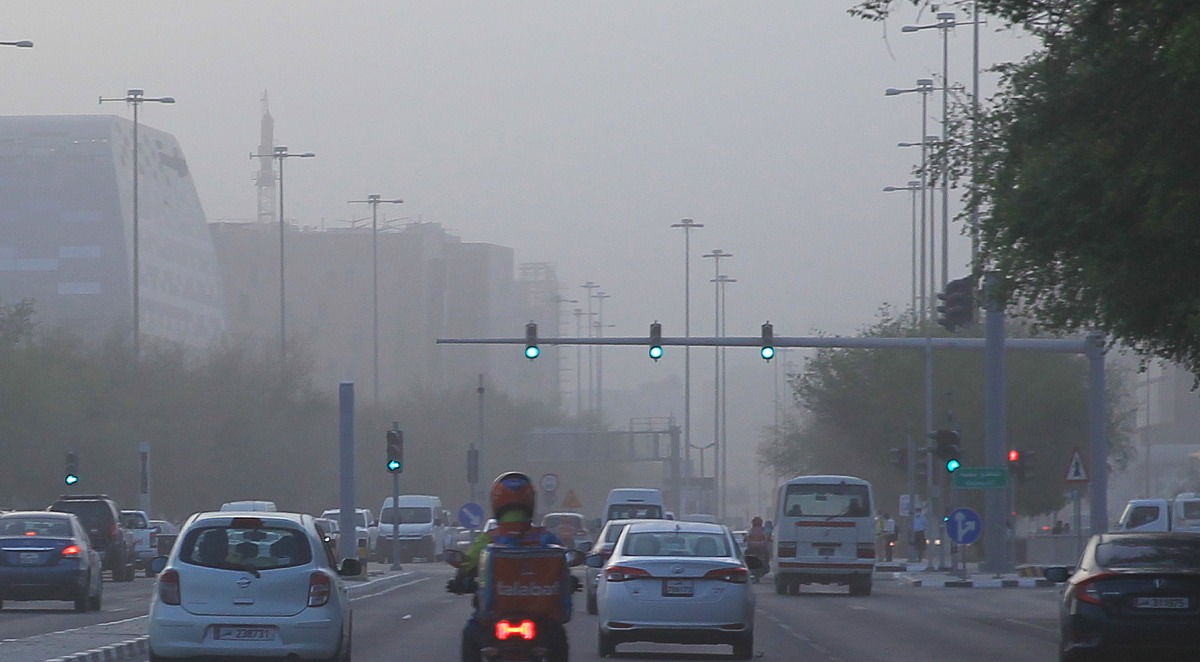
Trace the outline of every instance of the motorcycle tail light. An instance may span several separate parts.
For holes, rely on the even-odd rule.
[[[534,639],[536,634],[536,628],[533,621],[527,619],[515,624],[507,620],[502,620],[497,622],[495,628],[495,635],[498,640],[505,641],[511,637],[515,636],[526,641]]]

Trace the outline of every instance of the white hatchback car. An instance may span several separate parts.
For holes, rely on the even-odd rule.
[[[755,600],[749,572],[763,563],[757,558],[747,557],[744,561],[727,527],[717,524],[661,520],[629,524],[622,532],[607,563],[599,554],[589,555],[586,562],[591,567],[602,567],[597,596],[598,614],[598,653],[602,658],[614,655],[617,644],[637,641],[696,644],[731,644],[735,659],[752,659]]]
[[[292,659],[350,660],[351,645],[351,606],[341,576],[358,574],[361,569],[358,559],[346,559],[338,570],[333,555],[323,541],[311,515],[276,512],[209,512],[193,515],[184,525],[170,556],[156,558],[152,566],[159,574],[149,613],[150,661],[163,662],[178,657],[231,657],[286,656]]]

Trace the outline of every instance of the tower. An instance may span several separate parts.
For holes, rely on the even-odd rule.
[[[259,168],[254,174],[254,178],[257,191],[257,220],[261,223],[273,223],[276,219],[276,177],[273,160],[270,156],[261,156]],[[272,154],[274,149],[273,130],[273,119],[269,111],[267,92],[265,89],[261,99],[262,111],[260,135],[260,143],[257,153],[267,155]]]

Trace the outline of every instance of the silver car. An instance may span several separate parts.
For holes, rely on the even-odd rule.
[[[341,576],[358,574],[361,569],[358,559],[346,559],[339,569],[312,516],[296,513],[248,512],[213,512],[194,514],[185,524],[169,557],[157,557],[152,566],[159,574],[149,613],[149,645],[151,662],[161,662],[178,657],[204,656],[210,658],[233,657],[286,656],[292,659],[349,660],[351,645],[351,606]]]
[[[639,641],[690,644],[732,644],[734,659],[750,659],[753,655],[753,626],[755,599],[750,582],[750,570],[762,563],[756,558],[743,559],[727,527],[718,524],[661,520],[628,524],[618,539],[612,554],[605,562],[601,555],[589,555],[587,565],[602,568],[597,592],[598,622],[598,652],[601,657],[614,655],[618,644]]]
[[[664,520],[646,519],[614,519],[607,522],[600,531],[589,553],[599,555],[603,560],[607,559],[621,533],[629,523],[645,521],[652,522]],[[586,608],[586,613],[593,615],[597,614],[597,589],[602,569],[598,566],[585,566]]]

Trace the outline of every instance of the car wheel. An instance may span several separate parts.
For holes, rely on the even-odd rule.
[[[600,657],[609,657],[615,654],[615,644],[611,635],[598,628],[598,639],[597,652]]]
[[[147,564],[144,571],[145,578],[154,578],[154,573],[152,569],[149,564]]]
[[[781,595],[786,595],[788,592],[788,585],[782,581],[777,577],[774,582],[776,594]]]
[[[733,659],[742,660],[748,660],[753,658],[754,652],[754,643],[753,630],[746,632],[733,643]]]
[[[74,608],[76,612],[84,612],[88,611],[89,602],[89,598],[86,587],[81,594],[74,599]]]
[[[794,596],[799,595],[801,591],[801,585],[799,581],[795,581],[788,584],[788,593]]]
[[[124,581],[129,582],[135,581],[136,573],[136,568],[133,564],[129,564],[125,566],[125,572]]]
[[[855,596],[869,596],[872,591],[872,580],[869,578],[852,578],[849,585],[850,595]]]
[[[597,599],[595,594],[589,593],[586,600],[586,610],[589,615],[596,615],[598,612]]]
[[[102,604],[102,593],[98,592],[95,596],[89,598],[89,609],[92,611],[100,611]]]

